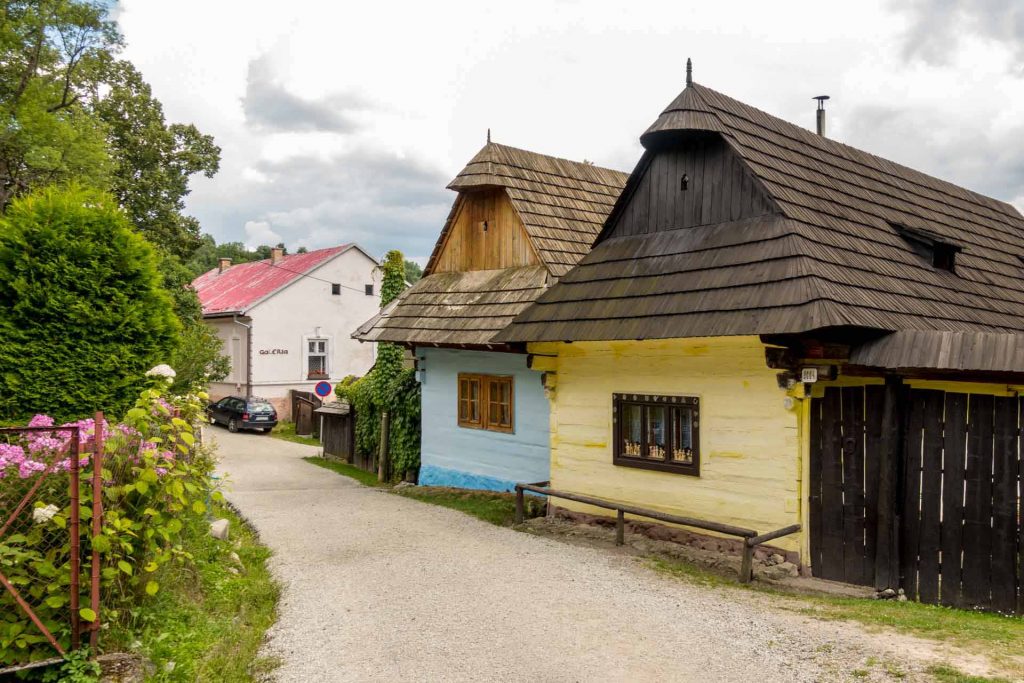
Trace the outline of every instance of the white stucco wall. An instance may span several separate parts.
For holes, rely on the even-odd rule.
[[[310,277],[302,277],[251,309],[252,331],[253,394],[269,399],[286,398],[291,388],[310,392],[318,380],[307,380],[306,342],[311,338],[324,338],[328,340],[328,361],[329,381],[333,384],[349,375],[364,375],[374,363],[375,346],[350,339],[352,332],[379,310],[380,292],[380,274],[375,263],[357,249],[351,249],[309,273]],[[332,295],[330,283],[341,283],[341,295]],[[367,297],[364,287],[372,282],[375,294]]]
[[[235,323],[231,317],[207,319],[206,323],[212,327],[222,342],[222,353],[228,356],[231,362],[231,370],[229,374],[223,381],[211,383],[209,390],[212,399],[216,400],[231,395],[244,395],[247,378],[246,354],[248,339],[248,329],[242,325]],[[241,317],[241,322],[246,323],[246,319]]]
[[[381,276],[374,261],[357,249],[350,249],[296,280],[250,309],[248,314],[252,327],[252,394],[269,399],[282,411],[291,389],[311,391],[318,380],[307,380],[307,342],[311,337],[328,339],[328,380],[333,384],[347,376],[365,374],[374,363],[375,345],[359,343],[351,338],[352,331],[379,311]],[[231,358],[233,345],[240,349],[240,359],[225,382],[210,385],[211,397],[245,392],[246,329],[227,319],[207,319],[225,342],[224,351]],[[331,283],[341,283],[341,295],[332,295]],[[365,295],[366,284],[373,284],[373,296]]]

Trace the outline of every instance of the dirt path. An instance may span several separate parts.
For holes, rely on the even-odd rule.
[[[909,638],[877,637],[852,624],[820,621],[771,609],[770,602],[738,592],[700,587],[659,576],[632,559],[493,526],[463,514],[364,487],[347,478],[300,460],[317,449],[254,434],[231,434],[216,428],[211,435],[221,444],[222,468],[230,477],[228,497],[258,529],[264,542],[275,551],[271,569],[285,587],[279,623],[272,629],[266,652],[284,660],[276,678],[281,682],[376,681],[759,681],[929,680],[920,671],[939,656],[932,647]]]

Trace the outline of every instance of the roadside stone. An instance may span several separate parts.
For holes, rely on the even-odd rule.
[[[396,490],[407,488],[414,487],[417,485],[407,481],[401,481],[392,488]]]
[[[156,667],[151,661],[141,655],[129,653],[107,653],[96,658],[101,668],[101,683],[142,683],[152,677],[156,672]]]
[[[229,531],[230,521],[224,518],[220,518],[210,524],[210,535],[217,540],[227,541],[229,536]]]
[[[229,560],[243,573],[245,572],[245,567],[240,557],[236,552],[232,551],[228,556]]]
[[[777,553],[773,553],[768,559],[769,564],[774,565],[779,565],[785,562],[785,557]]]
[[[233,567],[227,567],[227,571],[231,574],[235,575],[239,575],[240,573],[239,569],[235,567],[231,566]]]
[[[760,571],[760,575],[767,580],[779,580],[794,577],[798,575],[798,569],[795,564],[787,562],[783,562],[778,564],[766,566]]]
[[[890,600],[896,598],[897,594],[896,591],[890,588],[886,588],[878,593],[878,599]]]

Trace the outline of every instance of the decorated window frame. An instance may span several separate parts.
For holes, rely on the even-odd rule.
[[[457,391],[457,422],[460,427],[510,433],[514,433],[514,378],[510,376],[502,376],[459,373]]]
[[[613,395],[613,465],[670,472],[692,476],[700,476],[700,397],[690,395],[617,394]]]

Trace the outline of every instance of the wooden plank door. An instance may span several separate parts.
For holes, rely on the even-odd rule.
[[[810,433],[810,527],[812,572],[820,578],[864,585],[872,583],[874,560],[874,528],[868,528],[868,500],[873,498],[874,483],[868,479],[868,471],[877,473],[878,422],[882,419],[880,405],[866,403],[866,395],[877,401],[882,395],[878,392],[865,392],[865,387],[828,387],[822,399],[812,399]]]

